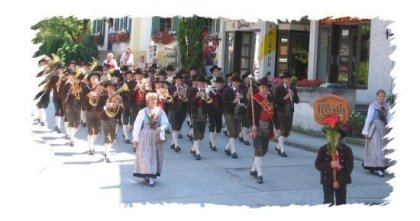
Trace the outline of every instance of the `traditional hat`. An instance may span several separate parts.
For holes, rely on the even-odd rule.
[[[155,76],[153,83],[166,83],[166,80],[161,76]]]
[[[134,74],[144,74],[144,73],[141,68],[136,68],[134,72]]]
[[[241,79],[239,76],[240,75],[234,74],[231,80],[232,81],[239,81],[240,83]]]
[[[101,78],[101,74],[98,72],[93,72],[89,73],[86,77],[87,81],[90,81],[90,78],[94,75],[96,75],[98,78],[99,80]]]
[[[104,66],[102,65],[97,65],[97,67],[96,65],[92,71],[93,72],[102,72],[104,70]]]
[[[218,83],[224,83],[224,81],[222,77],[216,77],[216,80],[213,82]]]
[[[211,68],[210,67],[210,71],[212,74],[214,70],[217,69],[220,71],[223,70],[221,68],[216,65],[212,65],[214,66]]]
[[[112,86],[117,87],[118,86],[117,82],[116,82],[112,80],[106,80],[104,83],[104,87]]]
[[[125,65],[119,70],[122,72],[128,72],[129,71],[129,67],[126,65]]]
[[[45,61],[48,62],[52,60],[47,56],[45,55],[44,54],[38,62],[39,65],[40,63]]]
[[[247,71],[241,75],[241,79],[243,80],[249,76],[250,75],[251,75],[249,71]]]
[[[63,68],[64,69],[65,68],[64,64],[60,62],[61,63],[56,64],[55,68],[58,69]]]
[[[176,73],[174,77],[174,79],[181,78],[179,79],[183,79],[183,73],[180,71]]]
[[[166,76],[166,73],[164,69],[161,69],[158,73],[157,75],[164,76]]]
[[[118,77],[118,78],[122,77],[120,70],[117,69],[115,70],[111,73],[112,78],[113,77]]]
[[[271,87],[271,85],[269,81],[266,77],[261,78],[257,83],[257,86],[264,85],[268,87]]]
[[[339,128],[338,127],[337,132],[340,133],[340,139],[344,138],[346,136],[346,132],[341,128]],[[326,134],[327,132],[325,127],[324,129],[323,127],[322,132]]]
[[[72,68],[67,68],[66,72],[64,72],[68,75],[76,75],[76,70]]]
[[[175,71],[174,67],[172,66],[174,65],[167,65],[165,69],[166,70],[171,71]]]

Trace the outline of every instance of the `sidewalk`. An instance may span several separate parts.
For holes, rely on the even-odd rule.
[[[314,152],[318,152],[319,148],[325,144],[326,144],[326,138],[315,136],[308,135],[298,132],[292,131],[289,137],[286,139],[285,144],[298,148]],[[352,138],[345,138],[345,142],[347,144],[352,148],[354,159],[362,161],[363,160],[364,150],[364,146],[357,144],[352,144],[355,143],[361,143],[362,139]],[[352,143],[346,142],[350,139],[353,139],[351,140],[357,139],[357,142],[350,142]]]

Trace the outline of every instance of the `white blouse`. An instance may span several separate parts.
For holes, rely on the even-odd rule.
[[[158,127],[161,131],[165,131],[169,126],[169,122],[167,117],[164,111],[160,108],[156,106],[152,109],[148,107],[146,107],[139,111],[139,112],[134,123],[133,128],[132,134],[133,142],[139,142],[139,136],[145,120],[146,118],[146,109],[150,112],[157,113],[157,119]]]

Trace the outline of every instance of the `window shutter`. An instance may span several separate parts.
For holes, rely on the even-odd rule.
[[[105,33],[105,22],[106,24],[105,20],[101,20],[101,33],[104,37]]]
[[[119,29],[119,23],[120,19],[119,18],[115,18],[114,23],[115,21],[115,25],[114,30],[116,33]]]
[[[218,33],[220,29],[220,18],[217,18],[216,21],[216,30],[214,30]]]
[[[130,33],[131,33],[132,19],[133,18],[129,18],[128,31]]]
[[[157,34],[159,31],[160,21],[160,17],[156,16],[152,17],[152,34]]]
[[[173,24],[172,29],[173,31],[177,31],[178,25],[179,27],[180,16],[176,16],[174,17],[173,18]]]
[[[96,32],[96,25],[97,21],[95,19],[93,22],[93,34],[97,33]]]

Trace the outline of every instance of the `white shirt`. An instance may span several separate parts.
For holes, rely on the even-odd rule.
[[[143,125],[145,120],[146,120],[146,109],[151,112],[156,114],[158,121],[158,127],[163,134],[165,131],[169,126],[169,122],[167,117],[164,111],[160,108],[156,106],[154,108],[150,110],[150,108],[146,107],[139,111],[139,112],[134,123],[133,128],[132,134],[133,142],[139,142],[140,138],[139,136]]]
[[[364,128],[363,126],[362,134],[364,135],[368,135],[368,131],[371,123],[373,120],[375,112],[374,103],[372,103],[369,105],[368,112],[366,118]],[[390,120],[390,108],[387,107],[387,110],[388,108],[386,119],[387,117],[387,122],[391,121]]]
[[[120,65],[121,67],[125,65],[132,66],[133,64],[133,55],[131,52],[129,56],[126,52],[124,52],[120,59]]]

